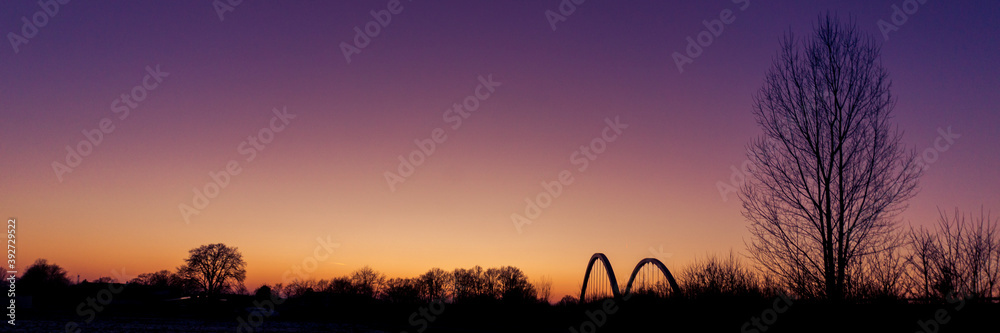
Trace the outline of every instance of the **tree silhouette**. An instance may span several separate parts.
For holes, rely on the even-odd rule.
[[[328,291],[339,294],[359,294],[357,289],[352,282],[350,278],[346,277],[339,277],[332,279],[328,282],[327,289]]]
[[[171,278],[171,272],[167,270],[161,270],[161,271],[150,273],[144,273],[140,274],[135,278],[129,281],[129,283],[137,284],[146,286],[165,287],[169,285]]]
[[[241,286],[246,276],[246,263],[236,247],[229,247],[221,243],[204,245],[189,251],[189,257],[185,260],[187,265],[181,266],[178,270],[183,277],[191,279],[196,282],[200,290],[209,295],[215,295]]]
[[[95,283],[100,284],[117,283],[117,279],[110,277],[106,276],[102,276],[91,283]]]
[[[914,290],[913,280],[910,275],[914,274],[909,263],[912,257],[908,254],[903,253],[904,248],[894,248],[865,256],[859,260],[855,261],[855,267],[851,270],[856,273],[848,280],[847,285],[850,292],[849,295],[856,298],[893,299],[905,296]]]
[[[511,266],[505,266],[500,268],[497,277],[497,281],[500,288],[499,293],[503,301],[508,302],[518,302],[535,301],[537,297],[537,293],[534,286],[529,282],[527,277],[519,268]]]
[[[825,296],[834,300],[842,299],[854,262],[865,256],[894,248],[901,243],[895,229],[895,218],[905,207],[905,201],[915,195],[922,170],[917,166],[914,152],[905,150],[900,143],[901,133],[890,123],[894,100],[890,93],[891,82],[880,61],[880,48],[872,37],[862,34],[855,24],[842,24],[828,13],[819,22],[812,37],[800,41],[790,34],[783,38],[781,50],[754,100],[753,111],[756,121],[764,131],[764,137],[753,140],[747,155],[755,166],[742,189],[743,213],[750,223],[749,230],[755,238],[748,245],[749,253],[761,266],[800,294]]]
[[[65,270],[61,267],[55,264],[49,264],[46,259],[37,259],[32,265],[28,267],[17,282],[19,286],[29,294],[40,294],[44,293],[55,292],[70,285],[70,281]]]
[[[488,268],[482,272],[481,280],[483,284],[479,295],[485,298],[500,299],[502,295],[501,292],[502,287],[499,283],[499,277],[501,273],[500,268]]]
[[[487,298],[486,288],[485,273],[481,266],[478,265],[468,269],[457,268],[452,272],[453,286],[453,302],[459,302],[470,301],[478,299]]]
[[[713,255],[707,257],[703,260],[695,260],[680,273],[680,280],[681,288],[689,298],[704,298],[734,296],[759,296],[772,297],[780,291],[767,279],[756,274],[749,268],[744,266],[740,259],[732,251],[725,257],[720,257]],[[644,290],[633,290],[634,293],[643,294]],[[653,293],[664,295],[666,293]]]
[[[419,284],[420,284],[421,296],[425,301],[442,300],[448,296],[448,291],[453,282],[453,278],[451,274],[439,268],[432,268],[418,278]]]
[[[577,298],[571,295],[565,295],[564,297],[560,299],[560,301],[555,305],[564,306],[570,306],[577,305],[579,302]]]
[[[379,297],[383,290],[385,285],[386,279],[385,275],[368,266],[365,266],[351,273],[350,281],[360,295],[375,298]]]
[[[296,279],[290,282],[289,282],[285,289],[289,297],[299,297],[311,292],[314,292],[318,289],[322,289],[322,288],[317,281],[309,279],[310,280],[302,280]]]
[[[265,284],[258,288],[254,292],[254,298],[258,300],[268,300],[272,299],[274,294],[272,288]]]
[[[982,212],[978,217],[969,214],[968,218],[956,209],[954,216],[950,218],[941,210],[936,233],[932,233],[924,228],[910,230],[910,247],[913,253],[911,260],[915,270],[914,283],[922,296],[932,298],[944,298],[951,292],[973,297],[983,298],[1000,296],[1000,225],[997,220]]]
[[[548,303],[551,295],[552,281],[551,277],[545,276],[541,276],[537,282],[536,287],[539,299],[543,302]]]
[[[384,300],[391,303],[403,303],[407,304],[411,303],[415,303],[419,301],[420,291],[419,283],[415,279],[403,278],[392,278],[387,281]]]

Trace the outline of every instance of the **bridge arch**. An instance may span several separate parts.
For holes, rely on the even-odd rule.
[[[600,261],[608,274],[608,280],[611,285],[611,289],[613,297],[620,297],[620,293],[619,288],[615,274],[608,258],[602,253],[595,253],[589,260],[587,266],[583,282],[580,299],[580,303],[584,301],[591,271],[595,262]]]
[[[636,276],[644,265],[648,264],[652,264],[662,272],[669,284],[673,293],[679,293],[680,289],[671,273],[661,261],[655,258],[646,258],[639,261],[633,270],[627,284],[625,291],[626,294],[631,293],[631,289]]]

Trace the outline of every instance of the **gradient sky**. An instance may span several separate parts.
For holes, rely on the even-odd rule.
[[[533,280],[545,275],[555,280],[553,298],[578,293],[587,259],[595,252],[607,253],[622,280],[640,258],[657,256],[673,270],[710,253],[742,252],[749,235],[735,194],[723,201],[716,182],[729,182],[732,167],[744,162],[747,142],[761,133],[751,114],[752,96],[759,88],[783,33],[809,34],[819,14],[828,11],[855,18],[860,28],[884,42],[882,58],[894,82],[895,118],[907,145],[922,151],[933,146],[940,127],[961,135],[932,165],[921,181],[922,190],[902,216],[903,224],[929,225],[937,219],[938,209],[1000,212],[1000,61],[1000,3],[993,1],[928,1],[884,41],[876,21],[889,20],[896,1],[752,1],[744,12],[730,1],[586,1],[553,31],[543,12],[556,9],[560,1],[402,1],[403,10],[348,64],[338,46],[355,38],[353,28],[373,20],[368,11],[385,9],[386,1],[244,1],[221,21],[209,1],[131,2],[127,1],[69,2],[16,53],[8,42],[0,46],[0,212],[18,219],[20,266],[45,257],[87,280],[124,269],[130,275],[177,267],[191,248],[218,241],[240,248],[248,263],[247,286],[279,282],[283,272],[311,256],[320,236],[341,244],[310,276],[317,279],[339,276],[368,264],[390,276],[416,276],[430,268],[517,265]],[[445,128],[448,139],[393,193],[382,175],[436,128]],[[518,234],[509,215],[525,211],[524,197],[534,196],[563,169],[573,169],[574,180],[538,219]],[[735,20],[680,74],[671,57],[724,9],[735,9]],[[191,201],[194,187],[202,187],[231,160],[239,160],[242,170],[188,225],[177,206]],[[66,145],[75,145],[105,117],[116,126],[81,164],[59,182],[51,163],[66,160]],[[570,162],[571,153],[600,135],[606,118],[618,118],[630,127],[581,173]],[[503,84],[455,131],[442,118],[444,111],[475,92],[480,74]],[[236,151],[239,143],[268,125],[275,107],[297,115],[252,162]],[[123,121],[110,108],[112,101],[141,83],[149,65],[170,73]],[[35,1],[0,1],[0,33],[21,33],[22,19],[42,10]]]

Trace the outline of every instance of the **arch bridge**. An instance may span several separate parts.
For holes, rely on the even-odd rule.
[[[668,287],[670,292],[674,294],[679,293],[680,289],[669,269],[657,258],[646,258],[639,261],[632,270],[623,293],[621,290],[612,266],[607,256],[602,253],[594,253],[588,262],[579,300],[584,303],[589,294],[593,300],[608,296],[616,298],[633,293],[635,287],[644,292],[654,292],[666,294]],[[592,275],[595,281],[591,281]]]

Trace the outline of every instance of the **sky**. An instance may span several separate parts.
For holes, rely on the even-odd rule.
[[[83,279],[177,268],[192,248],[218,242],[238,247],[247,261],[247,287],[279,282],[292,269],[314,279],[342,276],[367,264],[391,277],[414,277],[432,268],[518,266],[534,281],[545,275],[553,280],[553,300],[579,291],[587,261],[596,251],[607,254],[621,282],[641,258],[658,257],[673,271],[709,254],[743,253],[749,237],[737,195],[720,192],[718,184],[739,185],[733,173],[746,159],[746,145],[761,133],[750,110],[784,33],[808,36],[820,15],[828,11],[856,21],[858,28],[882,44],[882,60],[893,81],[894,119],[907,146],[920,152],[930,167],[921,180],[921,190],[900,218],[901,226],[933,225],[940,210],[1000,213],[1000,90],[1000,3],[993,1],[926,1],[913,13],[904,1],[586,1],[570,10],[569,1],[401,1],[243,1],[232,7],[207,1],[115,1],[52,3],[0,1],[0,29],[8,43],[0,45],[0,212],[17,219],[19,267],[43,257]],[[719,34],[692,56],[688,40],[709,29],[706,20]],[[674,53],[692,57],[679,70]],[[511,214],[534,217],[517,227]],[[454,105],[463,103],[475,111],[457,112]],[[893,5],[911,11],[904,20]],[[544,204],[536,212],[525,200]],[[372,37],[357,37],[367,25]],[[721,16],[731,23],[712,26]]]

